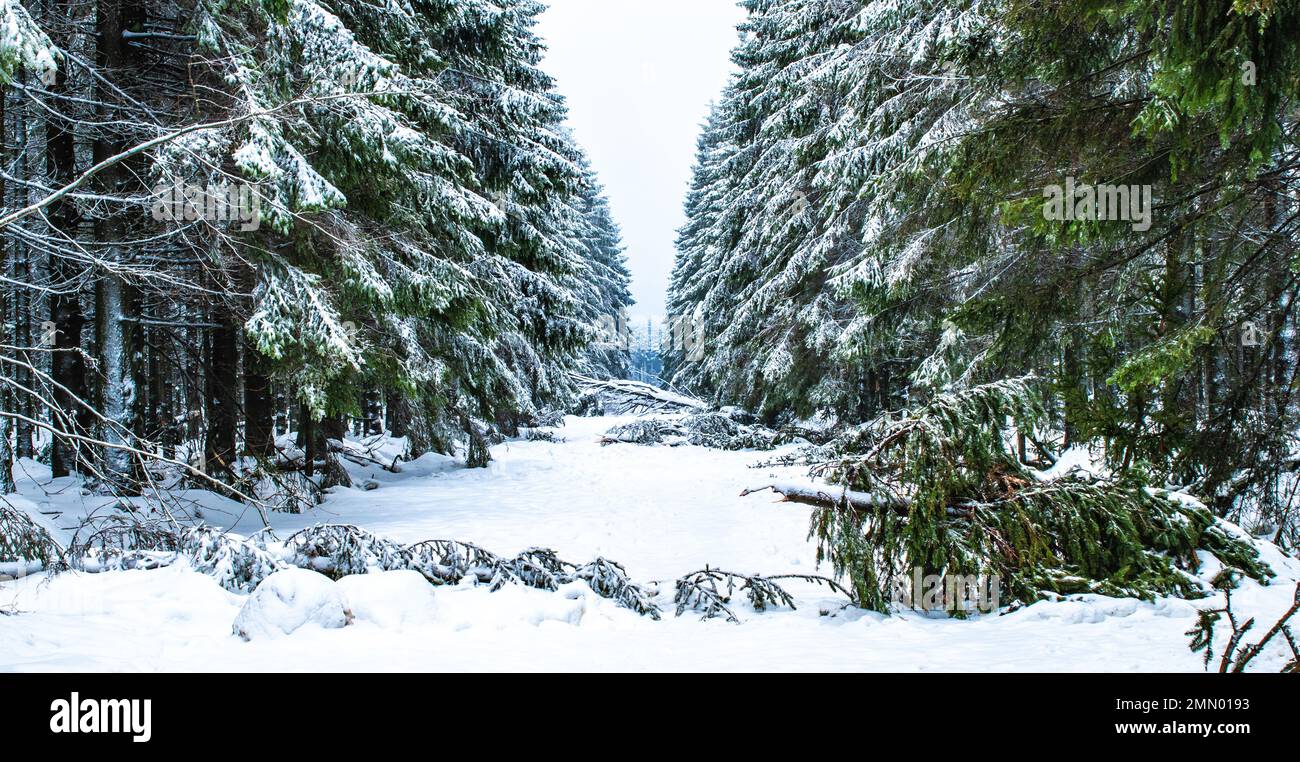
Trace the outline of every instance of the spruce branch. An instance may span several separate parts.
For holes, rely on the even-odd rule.
[[[700,611],[704,620],[724,616],[729,622],[740,623],[739,619],[728,605],[737,591],[744,593],[755,611],[762,612],[772,607],[787,607],[793,610],[797,608],[794,597],[778,584],[776,580],[797,580],[825,586],[852,599],[852,594],[832,579],[815,575],[792,574],[768,576],[739,574],[705,566],[703,570],[693,572],[677,579],[675,585],[676,616],[680,616],[687,610]]]
[[[1239,570],[1228,568],[1218,574],[1213,581],[1213,587],[1224,594],[1224,603],[1221,607],[1201,610],[1196,625],[1186,633],[1191,639],[1188,647],[1194,652],[1204,652],[1204,662],[1207,668],[1214,655],[1213,645],[1217,625],[1226,617],[1229,629],[1229,638],[1220,655],[1217,671],[1223,673],[1243,673],[1272,641],[1280,635],[1291,651],[1292,659],[1282,668],[1281,672],[1295,672],[1300,658],[1300,651],[1290,629],[1290,622],[1300,611],[1300,582],[1296,587],[1292,604],[1256,643],[1244,643],[1246,635],[1254,628],[1257,620],[1253,617],[1241,623],[1234,609],[1233,590],[1237,588],[1243,576]]]

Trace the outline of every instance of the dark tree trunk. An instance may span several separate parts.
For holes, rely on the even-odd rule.
[[[245,427],[245,452],[253,457],[262,458],[272,458],[275,454],[275,429],[274,422],[275,410],[270,381],[262,369],[262,362],[255,348],[251,346],[245,336],[244,345],[244,389]]]
[[[82,332],[87,321],[83,312],[79,293],[69,285],[78,282],[81,268],[65,257],[50,255],[47,268],[52,282],[60,286],[49,297],[49,320],[53,327],[51,362],[51,375],[56,387],[53,395],[56,406],[70,418],[63,420],[56,414],[52,423],[56,429],[89,432],[92,420],[84,403],[89,402],[86,366],[81,350],[83,342]],[[72,181],[77,173],[77,139],[71,127],[60,121],[51,120],[48,125],[47,149],[53,182],[60,186]],[[79,464],[82,448],[75,442],[64,437],[55,437],[50,448],[50,464],[53,477],[62,477],[82,469]],[[66,198],[50,206],[48,217],[62,235],[75,238],[83,224],[77,205]],[[61,68],[53,90],[60,93],[68,90],[67,73]]]
[[[486,434],[478,423],[467,418],[463,420],[464,429],[467,435],[467,442],[466,465],[470,468],[486,468],[491,461],[491,457]]]
[[[178,437],[175,402],[176,394],[170,381],[171,364],[163,348],[171,343],[170,334],[159,331],[156,344],[152,348],[150,367],[150,397],[155,401],[156,409],[153,414],[156,430],[156,436],[165,458],[174,459]]]
[[[298,415],[297,446],[304,451],[304,474],[309,478],[315,475],[315,465],[320,456],[314,419],[306,405],[300,405]]]
[[[382,416],[383,409],[382,402],[382,397],[378,389],[366,393],[363,398],[362,434],[366,436],[382,435],[384,431]]]
[[[138,339],[139,293],[116,272],[97,273],[96,303],[97,341],[104,382],[102,393],[103,412],[109,423],[103,426],[102,439],[110,444],[135,446],[142,437],[141,404],[145,377],[141,371]],[[123,38],[123,32],[144,22],[144,9],[142,3],[117,0],[100,0],[96,22],[98,63],[112,76],[127,78],[133,57]],[[94,220],[95,241],[108,243],[104,257],[117,265],[129,265],[133,253],[119,243],[127,238],[128,226],[123,211]],[[104,451],[103,472],[116,490],[134,493],[139,485],[138,461],[118,447],[109,447]],[[127,191],[144,175],[142,157],[109,167],[97,176],[96,187],[103,193],[116,195]],[[94,144],[94,159],[98,163],[124,150],[128,144],[119,132],[103,131]],[[120,118],[116,107],[101,104],[99,118],[106,122]],[[99,99],[106,104],[116,98],[114,94],[102,87]]]
[[[321,441],[318,446],[325,462],[325,469],[321,486],[323,490],[336,486],[351,486],[351,480],[343,466],[340,458],[334,456],[330,449],[329,441],[343,442],[346,438],[347,432],[347,420],[342,416],[326,416],[317,427]]]
[[[11,422],[9,418],[0,416],[0,495],[8,494],[15,489],[12,476],[12,464],[13,460],[9,445],[9,438]],[[8,131],[7,111],[5,107],[5,94],[0,93],[0,137],[8,138]],[[7,312],[9,285],[0,285],[0,320],[3,320]],[[0,241],[0,270],[6,265],[9,253],[8,240]],[[0,177],[0,203],[9,204],[9,188],[3,177]],[[8,390],[0,387],[0,409],[8,409]],[[6,326],[0,324],[0,337],[7,336]],[[9,140],[0,141],[0,146],[7,145]],[[5,151],[3,158],[8,160],[8,155]]]
[[[233,466],[237,455],[238,395],[238,369],[239,327],[227,324],[209,330],[207,368],[208,386],[206,400],[207,425],[205,453],[207,472],[211,475],[226,474],[229,478],[234,476]]]
[[[346,419],[342,416],[328,416],[322,419],[320,427],[322,436],[327,440],[333,439],[341,441],[346,438],[347,430]]]
[[[397,393],[390,389],[385,391],[384,397],[385,403],[385,411],[384,416],[388,431],[391,436],[396,438],[407,437],[410,431],[409,414],[406,401]]]
[[[277,436],[286,434],[293,430],[292,411],[290,405],[282,388],[277,385],[274,391],[275,419],[274,417],[275,433]]]

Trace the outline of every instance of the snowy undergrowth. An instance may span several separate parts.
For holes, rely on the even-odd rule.
[[[496,591],[476,578],[433,588],[434,607],[392,591],[398,586],[345,574],[339,584],[356,619],[339,630],[308,624],[287,636],[242,642],[231,626],[250,595],[228,590],[184,561],[160,568],[33,576],[0,583],[0,608],[18,615],[0,617],[0,669],[11,670],[603,670],[1202,670],[1200,657],[1188,651],[1186,634],[1206,601],[1119,599],[1084,595],[963,622],[904,612],[890,618],[844,606],[844,597],[817,584],[782,580],[799,608],[772,607],[760,614],[742,592],[729,605],[743,626],[689,616],[652,621],[598,595],[591,580],[566,581],[551,590],[509,584]],[[394,473],[348,464],[357,485],[373,478],[379,488],[335,489],[323,504],[305,514],[272,514],[273,532],[282,539],[319,524],[349,524],[409,545],[433,537],[467,538],[508,558],[542,544],[571,559],[615,558],[671,612],[674,580],[708,565],[744,574],[815,574],[815,549],[806,539],[810,509],[739,493],[761,478],[795,479],[803,468],[750,469],[771,453],[729,452],[694,447],[601,447],[601,434],[627,419],[569,419],[561,442],[510,441],[494,448],[491,468],[465,471],[454,459],[428,455]],[[77,517],[103,510],[106,498],[81,494],[69,480],[51,480],[28,462],[18,501],[63,540]],[[1263,543],[1261,557],[1279,573],[1267,588],[1248,580],[1233,596],[1239,609],[1270,623],[1289,605],[1300,565]],[[180,496],[213,525],[249,537],[261,526],[257,516],[238,504],[196,490]],[[1284,655],[1270,651],[1255,666],[1275,671]],[[1208,555],[1201,574],[1218,571]]]

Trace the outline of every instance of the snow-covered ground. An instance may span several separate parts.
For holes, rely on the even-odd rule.
[[[155,570],[32,576],[0,584],[0,620],[0,670],[205,671],[587,670],[1201,671],[1184,634],[1195,622],[1195,604],[1171,599],[1149,603],[1092,596],[963,621],[927,618],[911,612],[889,617],[843,608],[843,599],[814,586],[790,585],[800,609],[759,613],[737,604],[742,624],[671,615],[672,579],[708,565],[742,573],[815,573],[815,548],[807,539],[808,509],[775,501],[769,492],[741,498],[740,490],[798,474],[798,468],[775,473],[748,467],[773,453],[725,452],[694,447],[599,446],[597,437],[621,419],[569,419],[560,443],[511,441],[495,448],[489,470],[464,470],[448,457],[426,456],[397,474],[351,467],[354,476],[377,480],[379,488],[337,490],[313,514],[272,516],[278,535],[318,523],[351,523],[395,540],[460,539],[506,555],[534,546],[550,547],[566,560],[581,563],[602,556],[621,562],[636,582],[660,581],[663,622],[641,617],[575,583],[555,593],[510,585],[497,592],[470,586],[437,588],[431,598],[401,594],[407,583],[342,585],[354,597],[354,623],[335,630],[310,624],[286,636],[241,640],[231,628],[246,600],[182,564]],[[64,526],[105,499],[81,496],[67,480],[53,481],[28,461],[22,491],[51,526]],[[1290,603],[1300,563],[1275,555],[1282,578],[1265,588],[1248,581],[1234,597],[1239,606],[1269,625]],[[204,520],[247,534],[260,526],[255,514],[204,494]],[[1261,670],[1281,667],[1280,650],[1258,663]]]

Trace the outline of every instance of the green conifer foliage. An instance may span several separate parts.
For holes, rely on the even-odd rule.
[[[243,240],[257,276],[245,325],[253,347],[272,361],[271,374],[290,386],[315,416],[355,414],[361,394],[380,387],[399,397],[423,443],[448,451],[460,430],[478,445],[479,422],[511,429],[564,402],[571,390],[566,371],[579,369],[599,314],[627,303],[627,273],[601,192],[578,147],[561,126],[566,108],[539,66],[542,44],[531,29],[542,6],[526,0],[493,3],[471,0],[394,5],[298,0],[279,5],[211,0],[200,4],[193,24],[234,94],[234,111],[265,115],[227,130],[235,166],[245,179],[259,183],[269,229]]]
[[[1046,479],[1021,464],[1009,443],[1010,425],[1029,432],[1044,412],[1031,379],[1018,378],[942,395],[916,409],[876,419],[839,443],[849,454],[815,469],[853,492],[874,496],[817,510],[810,533],[819,542],[819,559],[828,559],[838,573],[847,574],[858,600],[866,607],[887,612],[897,583],[910,579],[915,568],[925,575],[994,576],[1000,580],[1002,604],[1029,603],[1049,594],[1099,593],[1112,596],[1150,598],[1159,595],[1200,596],[1204,591],[1192,574],[1199,566],[1198,549],[1263,581],[1273,576],[1248,540],[1195,501],[1146,486],[1133,472],[1114,480],[1069,473]]]
[[[1300,73],[1296,3],[1172,0],[1129,2],[922,0],[911,2],[754,1],[734,56],[740,71],[724,93],[702,134],[669,300],[670,314],[701,321],[705,356],[670,360],[670,380],[694,393],[752,409],[769,419],[818,412],[848,426],[940,394],[1033,372],[1052,387],[1045,426],[1056,448],[1089,446],[1115,470],[1145,469],[1156,482],[1184,485],[1223,516],[1254,515],[1262,526],[1295,526],[1286,489],[1300,428],[1296,258]],[[1109,214],[1049,215],[1050,189],[1087,187],[1116,201]]]

